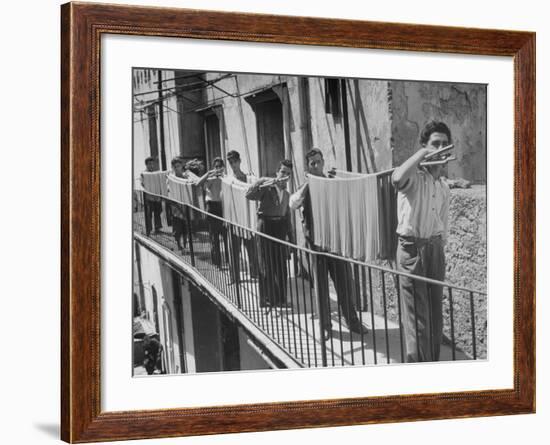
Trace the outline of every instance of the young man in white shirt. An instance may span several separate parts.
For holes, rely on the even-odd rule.
[[[441,148],[448,146],[451,142],[451,133],[445,122],[431,121],[426,124],[420,135],[421,148],[393,172],[392,181],[398,192],[397,204],[398,222],[397,232],[398,240],[396,257],[397,269],[404,272],[441,281],[445,280],[445,263],[444,246],[447,239],[450,196],[449,187],[442,178],[444,163],[424,167],[420,165],[428,155]],[[427,283],[421,280],[400,276],[401,305],[407,357],[407,362],[438,361],[443,330],[442,296],[443,290],[442,286]]]

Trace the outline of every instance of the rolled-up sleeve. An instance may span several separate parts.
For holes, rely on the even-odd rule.
[[[303,205],[304,198],[303,198],[297,194],[299,193],[297,192],[293,194],[292,194],[289,199],[289,206],[291,210],[296,210]]]

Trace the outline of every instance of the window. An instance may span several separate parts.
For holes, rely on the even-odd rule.
[[[325,112],[328,114],[332,114],[334,118],[339,118],[341,115],[341,92],[340,79],[334,78],[325,78]]]

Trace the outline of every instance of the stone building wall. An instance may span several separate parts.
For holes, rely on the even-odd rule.
[[[453,189],[451,193],[449,238],[445,249],[446,263],[446,282],[484,292],[487,292],[487,219],[486,186],[474,186],[470,189]],[[453,295],[454,321],[456,340],[464,351],[472,351],[472,326],[471,322],[472,306],[475,319],[476,348],[478,356],[483,358],[487,356],[487,296],[474,293],[455,291]],[[449,317],[449,306],[448,299],[444,305],[444,314]],[[449,339],[452,334],[448,325],[444,332]]]
[[[487,274],[487,217],[486,186],[474,186],[470,189],[451,189],[449,232],[447,244],[445,249],[447,264],[446,275],[449,282],[458,286],[462,286],[486,292]]]
[[[457,160],[448,164],[448,178],[463,178],[482,184],[486,184],[486,111],[487,89],[486,85],[435,82],[391,81],[391,91],[393,162],[394,167],[400,165],[418,149],[420,132],[426,122],[432,119],[442,120],[450,127]]]

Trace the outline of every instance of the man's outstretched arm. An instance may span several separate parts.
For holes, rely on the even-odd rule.
[[[424,160],[425,156],[433,151],[433,150],[427,148],[423,148],[419,150],[409,158],[400,166],[395,169],[392,175],[392,181],[394,185],[398,190],[403,188],[407,183],[407,182],[417,169],[419,164]]]

